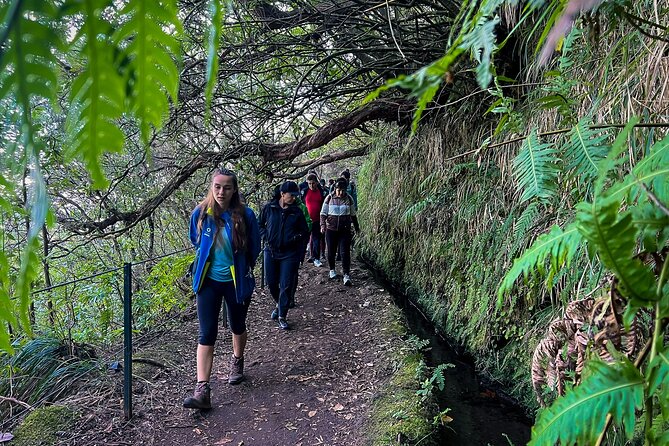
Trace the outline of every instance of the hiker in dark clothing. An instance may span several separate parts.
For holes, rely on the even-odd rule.
[[[193,396],[185,399],[183,405],[188,408],[211,409],[209,381],[213,362],[214,346],[218,332],[218,319],[221,307],[225,303],[232,336],[233,353],[230,360],[229,384],[237,384],[243,380],[244,353],[247,337],[246,318],[255,283],[252,272],[260,250],[260,236],[255,213],[244,204],[240,194],[236,175],[231,170],[221,169],[214,173],[208,195],[192,212],[190,223],[190,240],[197,250],[193,267],[193,289],[196,294],[197,311],[199,324],[199,337],[196,357],[198,382]]]
[[[320,214],[320,222],[321,230],[326,236],[328,255],[328,264],[330,269],[329,276],[330,279],[335,279],[337,275],[335,268],[335,256],[338,246],[341,250],[343,273],[343,283],[348,286],[352,285],[350,277],[350,260],[351,224],[355,227],[356,232],[360,233],[360,229],[356,214],[356,208],[352,197],[346,193],[346,179],[340,178],[336,184],[334,193],[329,194],[325,200]]]
[[[289,327],[286,319],[290,302],[296,289],[297,271],[300,261],[304,254],[309,234],[309,230],[305,216],[302,210],[296,203],[296,198],[299,194],[299,189],[296,183],[292,181],[287,181],[281,185],[279,198],[268,203],[263,209],[260,216],[260,233],[265,243],[264,262],[266,281],[271,294],[277,305],[270,318],[278,320],[278,327],[286,331]]]
[[[321,252],[320,245],[322,234],[320,228],[320,212],[327,193],[320,187],[316,174],[311,174],[307,176],[308,189],[302,192],[302,198],[308,210],[312,223],[309,252],[309,262],[311,262],[317,267],[321,266],[320,256]]]

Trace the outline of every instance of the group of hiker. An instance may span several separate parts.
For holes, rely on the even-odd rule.
[[[190,239],[196,250],[196,258],[191,269],[199,324],[199,336],[196,356],[197,370],[197,383],[194,394],[183,401],[186,408],[209,409],[211,405],[209,382],[212,368],[215,342],[218,334],[218,319],[221,308],[225,303],[232,337],[232,353],[228,378],[229,384],[238,384],[243,380],[244,354],[247,338],[246,319],[255,283],[253,270],[262,249],[265,282],[276,305],[270,316],[283,331],[290,328],[287,320],[288,310],[294,306],[299,266],[303,264],[308,251],[308,262],[318,268],[327,260],[330,280],[337,279],[336,262],[341,259],[343,285],[352,286],[350,271],[352,228],[359,234],[360,229],[356,215],[357,205],[357,193],[347,168],[337,180],[331,179],[327,190],[324,179],[319,179],[315,171],[309,171],[304,182],[286,181],[277,187],[271,200],[262,208],[259,218],[243,201],[236,174],[229,169],[217,169],[213,174],[208,193],[191,214],[189,233]]]

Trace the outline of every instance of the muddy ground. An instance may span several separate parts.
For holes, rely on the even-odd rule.
[[[245,356],[245,382],[235,386],[227,385],[228,362],[231,352],[230,332],[221,326],[212,379],[212,411],[202,412],[182,408],[182,401],[193,389],[195,382],[195,353],[197,338],[197,320],[193,308],[174,329],[164,329],[140,342],[134,358],[148,358],[162,365],[134,363],[134,418],[128,422],[124,420],[122,406],[122,372],[110,377],[114,385],[101,399],[80,398],[81,418],[74,430],[63,435],[63,445],[186,445],[281,446],[341,445],[352,446],[366,444],[370,406],[393,372],[393,365],[389,353],[402,341],[385,327],[393,298],[374,282],[367,271],[354,262],[352,269],[353,287],[344,287],[340,277],[332,282],[327,277],[328,269],[306,264],[301,268],[296,307],[287,315],[292,330],[282,332],[270,318],[273,303],[267,289],[258,289],[250,308],[248,320],[249,339]]]

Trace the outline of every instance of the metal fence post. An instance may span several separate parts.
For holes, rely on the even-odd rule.
[[[124,265],[124,412],[126,420],[132,419],[132,307],[131,303],[132,297],[132,263],[125,262]]]

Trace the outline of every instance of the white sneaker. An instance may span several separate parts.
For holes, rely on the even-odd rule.
[[[329,273],[329,278],[331,279],[335,279],[337,276],[337,274],[335,270],[330,270]]]
[[[315,267],[321,267],[322,265],[321,261],[318,259],[314,259],[313,263]]]
[[[352,284],[352,282],[349,275],[348,274],[344,274],[343,279],[343,284],[347,286],[351,286]]]

